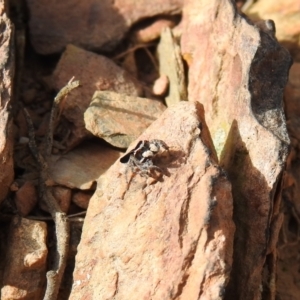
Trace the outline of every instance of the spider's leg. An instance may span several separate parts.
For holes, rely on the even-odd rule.
[[[150,176],[155,178],[160,177],[161,177],[163,173],[162,169],[154,165],[152,166],[150,166],[148,170],[150,174]]]
[[[131,156],[129,162],[131,165],[139,168],[142,167],[143,163],[134,156]]]
[[[155,140],[151,140],[151,143],[155,145],[159,148],[161,148],[165,150],[169,150],[169,146],[163,141],[162,140],[154,139]]]
[[[149,159],[145,161],[141,161],[136,158],[137,157],[131,156],[129,163],[130,167],[131,166],[132,171],[139,174],[143,177],[145,177],[149,176],[149,167],[153,165],[153,162]]]

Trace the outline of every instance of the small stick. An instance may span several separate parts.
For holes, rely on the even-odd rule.
[[[159,68],[157,63],[154,57],[151,52],[150,52],[148,48],[144,48],[144,50],[150,59],[153,64],[154,67],[157,72],[159,72]]]
[[[67,83],[67,85],[62,88],[54,99],[53,105],[51,111],[49,123],[49,128],[48,133],[46,137],[46,153],[47,157],[51,154],[53,142],[53,136],[57,119],[60,117],[61,111],[61,109],[59,112],[59,104],[66,98],[67,94],[71,92],[73,89],[78,87],[79,85],[79,81],[73,81],[74,77]]]
[[[53,133],[60,101],[73,89],[79,86],[79,82],[77,81],[72,82],[73,77],[64,88],[63,87],[55,98],[51,112],[49,124],[49,130],[46,139],[46,146],[43,154],[39,152],[35,140],[34,128],[29,114],[24,108],[25,117],[28,125],[29,137],[29,147],[39,166],[39,182],[38,186],[40,199],[44,200],[55,223],[56,238],[57,248],[52,270],[47,271],[47,285],[44,300],[56,300],[57,298],[63,275],[66,265],[69,243],[70,231],[68,219],[65,213],[61,211],[60,207],[57,202],[52,193],[52,187],[46,184],[51,181],[49,174],[47,159],[51,154],[53,142]]]
[[[156,46],[155,45],[154,43],[150,44],[139,44],[134,46],[123,52],[119,54],[114,57],[113,56],[113,60],[117,60],[121,58],[130,53],[142,48],[147,48],[152,46]]]
[[[30,215],[26,216],[27,219],[43,221],[51,221],[54,219],[50,216],[37,216]],[[86,214],[86,211],[82,211],[74,214],[67,215],[67,217],[69,220],[71,222],[76,219],[76,221],[78,221],[77,217],[82,216]],[[82,220],[80,218],[80,221],[85,220],[82,217]]]

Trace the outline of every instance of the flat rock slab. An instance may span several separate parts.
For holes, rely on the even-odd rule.
[[[6,263],[1,291],[1,299],[5,300],[18,299],[30,300],[35,299],[42,299],[44,292],[46,277],[47,256],[48,252],[46,244],[47,230],[47,225],[43,222],[25,219],[21,219],[17,216],[12,221],[9,234],[10,238],[6,250]]]
[[[76,259],[73,288],[69,299],[130,299],[134,300],[147,299],[157,300],[166,299],[220,299],[226,286],[231,268],[234,228],[232,217],[232,203],[231,186],[222,170],[216,165],[214,151],[210,148],[211,144],[203,116],[203,110],[198,103],[182,102],[169,109],[140,136],[139,140],[161,139],[170,147],[168,155],[160,158],[157,164],[165,173],[159,182],[133,173],[128,166],[117,161],[98,182],[98,188],[90,202]],[[136,141],[130,148],[135,147]]]
[[[71,43],[86,49],[107,51],[110,50],[118,44],[132,25],[140,20],[160,15],[180,14],[183,0],[170,0],[164,1],[154,0],[150,2],[146,0],[135,1],[129,0],[119,0],[115,1],[107,0],[91,0],[83,1],[67,0],[63,1],[27,0],[27,4],[29,9],[30,19],[29,25],[31,41],[36,51],[41,54],[49,54],[61,52],[67,44]]]
[[[268,278],[274,278],[276,258],[276,243],[282,219],[279,212],[280,198],[275,196],[280,188],[279,184],[287,156],[289,142],[283,109],[283,92],[291,62],[290,54],[274,39],[274,32],[266,30],[268,23],[262,31],[262,26],[253,25],[237,13],[233,1],[208,1],[188,0],[184,9],[182,38],[181,43],[183,55],[189,65],[189,83],[188,88],[189,100],[201,102],[204,107],[206,120],[221,164],[226,170],[232,183],[234,203],[234,219],[237,229],[235,239],[233,269],[225,299],[259,299],[264,294],[271,294],[270,298],[275,297],[274,290],[265,290],[261,292],[260,288],[273,285],[261,275],[266,272]],[[273,258],[265,265],[267,253]]]
[[[108,90],[133,96],[140,96],[142,92],[141,84],[128,73],[117,65],[111,60],[104,56],[93,53],[79,48],[72,45],[69,45],[63,54],[53,74],[53,83],[54,87],[57,91],[64,87],[69,80],[74,76],[80,83],[80,87],[72,91],[67,97],[63,104],[63,115],[72,125],[71,129],[72,133],[68,142],[69,145],[78,144],[82,139],[88,135],[84,125],[83,115],[90,103],[93,95],[96,90]]]
[[[0,5],[0,26],[1,30],[0,49],[0,204],[5,197],[6,197],[14,177],[13,162],[13,142],[12,119],[10,114],[11,108],[12,93],[14,70],[14,52],[13,43],[14,45],[13,26],[5,12],[5,7],[3,1]]]
[[[103,139],[115,147],[124,148],[128,148],[129,144],[133,142],[148,126],[162,114],[166,107],[161,102],[144,98],[125,96],[127,95],[106,91],[99,91],[94,94],[93,99],[89,107],[85,112],[84,117],[86,128],[88,130],[96,136]]]
[[[57,158],[53,159],[53,163],[49,166],[50,170],[50,175],[55,183],[66,187],[84,190],[91,189],[98,178],[105,173],[114,162],[121,156],[122,152],[97,144],[86,142],[84,144],[74,149],[70,152],[62,156],[58,160]]]

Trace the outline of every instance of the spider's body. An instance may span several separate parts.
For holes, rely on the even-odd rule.
[[[141,175],[146,175],[154,177],[155,170],[161,174],[162,174],[162,170],[154,164],[153,159],[161,152],[166,151],[170,148],[161,140],[156,140],[149,140],[151,141],[146,140],[140,141],[136,146],[136,147],[119,159],[121,163],[127,163],[133,170],[137,172]]]

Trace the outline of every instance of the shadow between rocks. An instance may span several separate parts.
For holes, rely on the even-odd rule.
[[[283,111],[283,106],[282,97],[284,89],[288,79],[289,70],[292,64],[292,59],[288,51],[273,39],[270,35],[260,31],[261,38],[261,42],[259,47],[251,64],[249,76],[249,90],[252,95],[256,95],[251,98],[251,108],[256,118],[261,125],[266,128],[282,141],[289,144],[289,139],[287,134],[285,117]]]
[[[265,261],[268,241],[270,236],[269,231],[271,214],[273,205],[273,198],[272,189],[269,188],[264,176],[252,163],[247,147],[242,139],[239,130],[238,123],[235,119],[233,122],[220,158],[220,166],[225,169],[232,185],[233,207],[233,218],[236,228],[234,239],[233,260],[231,275],[226,291],[224,299],[228,300],[237,299],[256,299],[259,287],[261,283],[262,269]]]

